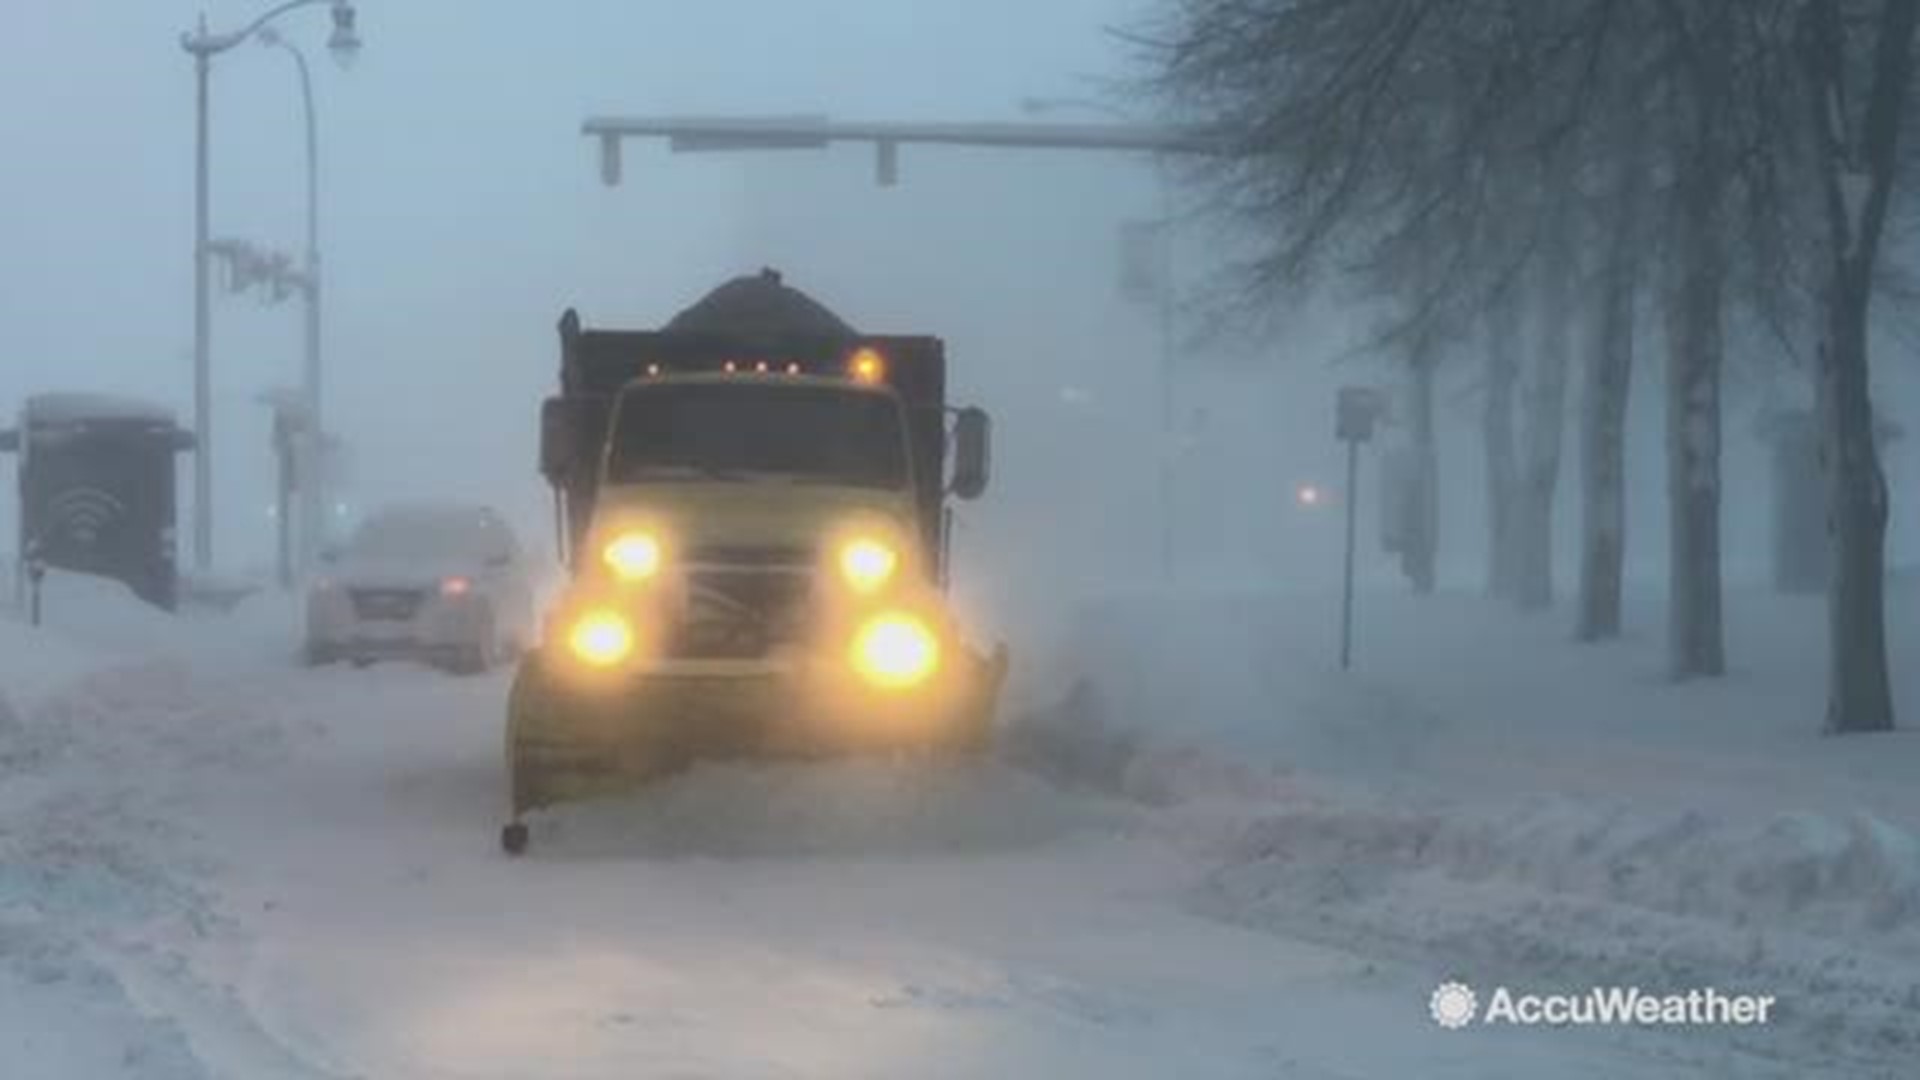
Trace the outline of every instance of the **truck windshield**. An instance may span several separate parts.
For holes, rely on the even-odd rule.
[[[621,397],[613,431],[608,468],[609,481],[616,483],[663,479],[743,479],[766,474],[852,486],[891,489],[905,486],[908,478],[901,410],[893,399],[879,394],[840,388],[760,385],[744,382],[730,384],[664,385],[629,391]]]

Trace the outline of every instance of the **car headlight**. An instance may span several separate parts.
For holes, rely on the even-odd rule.
[[[899,555],[893,547],[878,539],[863,537],[851,540],[840,549],[838,564],[842,577],[851,588],[860,593],[872,593],[883,587],[893,578],[899,563]]]
[[[662,544],[654,534],[643,531],[633,531],[618,535],[608,542],[602,551],[603,562],[622,582],[636,583],[646,581],[657,575],[663,562]]]
[[[577,618],[569,630],[566,638],[569,649],[576,658],[589,666],[605,668],[620,664],[634,652],[635,634],[631,622],[620,613],[607,609],[591,609]]]
[[[864,623],[854,637],[851,660],[857,672],[870,683],[885,689],[904,689],[922,683],[936,671],[940,658],[940,647],[937,637],[925,621],[913,615],[900,612],[890,612],[875,617]]]

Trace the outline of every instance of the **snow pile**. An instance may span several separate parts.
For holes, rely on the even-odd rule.
[[[1575,797],[1489,794],[1440,802],[1220,756],[1219,752],[1121,728],[1105,717],[1095,690],[1083,686],[1056,707],[1021,718],[1006,734],[1009,760],[1061,784],[1171,808],[1154,822],[1161,834],[1190,851],[1203,869],[1192,898],[1196,911],[1227,922],[1429,966],[1438,975],[1545,990],[1606,984],[1685,989],[1700,986],[1774,994],[1785,1003],[1782,1023],[1738,1046],[1763,1056],[1806,1063],[1808,1054],[1844,1075],[1920,1046],[1920,836],[1869,813],[1826,814],[1803,811],[1742,817]]]
[[[180,623],[174,616],[141,600],[124,582],[100,576],[49,569],[41,587],[42,627],[71,641],[102,649],[125,652],[143,652],[178,638]]]
[[[181,663],[165,660],[121,664],[52,632],[0,623],[0,675],[15,691],[0,694],[0,1055],[9,1076],[126,1076],[189,1080],[211,1075],[261,1075],[249,1065],[264,1059],[233,1049],[260,1041],[240,1013],[216,1045],[178,1018],[200,1006],[228,1016],[224,995],[188,969],[187,955],[214,946],[227,932],[216,898],[201,883],[214,869],[170,817],[215,775],[249,768],[286,750],[281,732],[255,719],[244,692],[200,684]],[[53,673],[73,668],[92,669],[67,683]]]
[[[1843,1075],[1886,1075],[1884,1061],[1920,1056],[1920,794],[1913,784],[1920,743],[1907,736],[1835,739],[1817,735],[1821,655],[1817,609],[1798,599],[1732,594],[1733,676],[1721,682],[1672,686],[1660,679],[1658,633],[1636,630],[1625,643],[1601,650],[1568,643],[1562,629],[1466,598],[1362,600],[1375,611],[1358,673],[1332,669],[1323,598],[1268,595],[1112,598],[1084,614],[1077,644],[1080,683],[1055,705],[1019,719],[1005,736],[1010,760],[1058,782],[1174,808],[1164,828],[1206,867],[1193,899],[1197,910],[1229,922],[1432,966],[1435,975],[1541,991],[1614,984],[1659,989],[1710,986],[1778,995],[1783,1019],[1768,1030],[1727,1036],[1760,1056]],[[1900,578],[1891,635],[1896,657],[1920,638],[1916,582]],[[1905,667],[1896,672],[1911,713],[1920,683]]]
[[[1336,941],[1384,945],[1469,980],[1545,988],[1610,984],[1675,989],[1710,986],[1779,996],[1784,1019],[1772,1035],[1783,1047],[1795,1031],[1794,1054],[1920,1049],[1920,848],[1913,835],[1865,815],[1838,820],[1802,813],[1751,823],[1561,801],[1496,813],[1420,812],[1330,801],[1257,816],[1221,852],[1198,901],[1202,911],[1236,923]]]
[[[703,764],[628,797],[554,808],[535,815],[535,850],[569,856],[658,857],[919,856],[992,852],[1042,846],[1072,833],[1119,828],[1132,816],[1121,806],[1065,794],[1027,774],[988,762],[966,767],[949,762],[858,760],[783,764]]]
[[[88,957],[86,949],[42,928],[12,911],[0,910],[0,1053],[19,1076],[107,1078],[126,1077],[142,1080],[200,1080],[210,1075],[195,1058],[174,1022],[142,1015],[114,976]]]
[[[114,658],[130,660],[164,657],[186,660],[253,663],[258,666],[280,665],[297,655],[303,627],[299,598],[280,592],[250,590],[226,610],[184,609],[177,615],[148,604],[117,579],[51,569],[42,584],[42,626],[29,627],[21,610],[0,618],[0,681],[21,668],[8,657],[32,655],[36,662],[52,659],[61,678],[74,675]],[[43,686],[50,681],[27,673]]]
[[[24,715],[0,696],[0,1057],[29,1068],[21,1075],[151,1076],[182,1080],[206,1075],[173,1023],[146,1015],[111,969],[109,932],[148,924],[170,910],[193,909],[197,899],[183,893],[151,855],[126,841],[126,834],[153,833],[151,821],[130,810],[107,776],[78,777],[77,771],[93,769],[82,742],[87,733],[66,726],[77,715],[69,699],[55,697],[46,710],[31,709]]]
[[[1803,813],[1781,815],[1758,824],[1714,819],[1700,813],[1669,814],[1569,800],[1551,800],[1498,812],[1424,812],[1333,804],[1312,806],[1253,819],[1228,856],[1236,871],[1259,866],[1286,877],[1329,871],[1343,890],[1355,883],[1341,868],[1365,865],[1372,874],[1432,871],[1465,881],[1499,880],[1677,915],[1856,941],[1872,935],[1885,947],[1920,946],[1920,838],[1864,813],[1839,820]]]

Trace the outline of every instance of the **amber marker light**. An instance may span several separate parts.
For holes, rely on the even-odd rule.
[[[886,371],[885,359],[876,349],[864,347],[855,352],[849,361],[848,370],[851,377],[859,382],[872,384],[880,382],[884,378]]]

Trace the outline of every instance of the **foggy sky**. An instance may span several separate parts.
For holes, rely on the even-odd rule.
[[[1146,575],[1156,547],[1150,495],[1155,456],[1157,325],[1115,294],[1116,227],[1159,208],[1152,168],[1137,156],[1052,156],[905,148],[899,189],[876,189],[868,152],[671,156],[655,144],[629,144],[624,187],[604,189],[578,123],[588,113],[825,113],[854,119],[1018,119],[1026,95],[1091,97],[1124,71],[1125,51],[1105,30],[1142,10],[1136,0],[983,0],[962,4],[895,0],[505,3],[498,0],[363,0],[359,64],[341,73],[325,53],[325,7],[293,14],[279,24],[313,61],[320,110],[329,420],[353,447],[349,495],[356,509],[393,497],[449,492],[500,504],[543,546],[546,494],[533,468],[536,404],[552,388],[558,313],[575,305],[589,325],[654,326],[728,276],[771,265],[866,330],[936,333],[949,339],[956,396],[990,407],[998,419],[997,488],[968,515],[962,546],[999,567],[991,592],[1017,594],[1028,584]],[[0,415],[40,389],[109,389],[172,404],[187,423],[191,389],[192,73],[177,40],[200,9],[168,0],[30,0],[11,14],[0,111]],[[1320,311],[1277,340],[1189,358],[1176,412],[1185,431],[1179,527],[1196,575],[1313,583],[1333,574],[1334,515],[1292,505],[1298,484],[1338,485],[1339,450],[1330,438],[1332,388],[1378,372],[1331,367],[1362,321]],[[286,55],[250,44],[214,62],[214,232],[299,252],[304,201],[297,85]],[[299,378],[299,308],[216,294],[214,343],[220,563],[229,570],[262,565],[270,549],[267,414],[251,397]],[[1443,400],[1447,575],[1457,585],[1477,581],[1480,513],[1471,372],[1456,373]],[[1642,395],[1632,562],[1643,566],[1661,550],[1656,403]],[[1197,229],[1179,251],[1188,284],[1217,268],[1214,242]],[[268,5],[254,0],[206,5],[214,29],[236,28]],[[1729,416],[1730,476],[1750,483],[1743,418]],[[1746,498],[1728,532],[1751,541],[1765,506]],[[0,551],[11,547],[15,506],[0,499]],[[1561,500],[1570,510],[1577,450],[1570,437]],[[1891,553],[1911,552],[1913,529],[1896,524]],[[1369,544],[1362,571],[1383,576],[1390,566]]]

